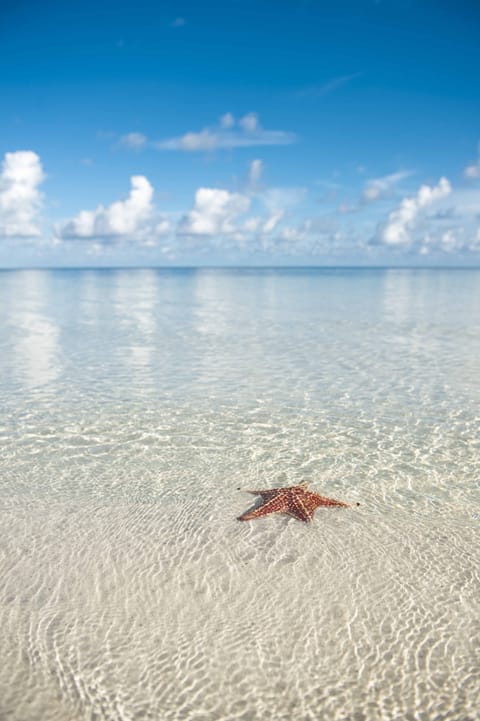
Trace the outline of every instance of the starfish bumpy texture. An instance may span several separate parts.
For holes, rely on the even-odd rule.
[[[320,506],[331,506],[348,507],[352,505],[334,499],[328,498],[307,490],[308,482],[305,481],[298,485],[264,490],[248,490],[249,493],[262,496],[263,504],[241,515],[238,520],[244,521],[253,519],[273,513],[286,513],[306,523],[312,520],[316,508]],[[361,505],[357,503],[353,505]]]

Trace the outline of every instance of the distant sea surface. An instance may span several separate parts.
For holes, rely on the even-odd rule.
[[[480,707],[480,271],[471,270],[202,269],[198,270],[0,271],[0,720],[8,721],[476,721]],[[293,485],[305,479],[321,494],[362,505],[354,508],[319,508],[311,525],[279,514],[245,523],[236,520],[256,499],[238,489]]]

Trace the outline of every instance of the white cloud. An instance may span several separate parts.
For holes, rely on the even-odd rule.
[[[320,85],[312,86],[297,91],[297,97],[323,97],[347,84],[353,80],[363,75],[358,72],[348,75],[334,77]]]
[[[154,142],[154,147],[161,150],[180,150],[189,152],[196,151],[202,151],[213,150],[219,147],[229,147],[221,144],[222,140],[220,134],[214,133],[207,129],[204,129],[198,133],[190,132],[180,137],[162,141]]]
[[[308,256],[341,257],[346,251],[352,253],[358,251],[358,238],[350,232],[345,233],[337,227],[326,224],[323,217],[315,218],[307,217],[293,225],[286,225],[268,242],[263,244],[265,248],[276,254],[287,256]]]
[[[437,186],[422,185],[415,196],[404,198],[398,208],[390,213],[386,224],[378,230],[378,240],[382,243],[388,246],[399,247],[405,247],[410,245],[411,241],[411,230],[420,211],[434,202],[449,195],[451,191],[451,186],[448,180],[442,176]]]
[[[244,231],[248,233],[256,233],[259,229],[262,223],[263,219],[259,216],[255,216],[248,218],[245,222],[243,226]]]
[[[467,166],[464,170],[464,176],[470,179],[475,179],[480,178],[480,161],[478,164],[474,165]]]
[[[145,229],[146,224],[152,213],[153,207],[152,202],[154,190],[147,178],[143,176],[132,176],[130,193],[125,200],[117,201],[106,207],[100,205],[93,211],[83,210],[57,231],[60,237],[66,239],[80,239],[105,238],[119,236],[134,236],[139,232]]]
[[[226,129],[233,127],[235,123],[235,119],[233,115],[229,112],[226,112],[220,119],[220,124],[221,128]]]
[[[246,132],[250,133],[254,133],[259,128],[259,124],[258,115],[252,112],[247,114],[239,120],[239,124]]]
[[[306,189],[302,188],[288,187],[280,187],[268,188],[259,192],[255,192],[255,186],[251,183],[252,195],[255,201],[267,212],[267,216],[256,216],[247,220],[244,226],[245,230],[253,232],[259,237],[264,237],[272,234],[284,218],[290,216],[294,208],[304,200],[306,193]],[[262,167],[260,161],[253,161],[250,170],[250,178],[259,178]]]
[[[421,255],[426,255],[439,250],[444,252],[449,253],[463,249],[463,242],[460,237],[463,232],[463,227],[454,232],[452,228],[438,235],[434,233],[426,233],[423,239],[419,251]]]
[[[167,218],[163,218],[155,225],[155,236],[165,236],[169,234],[172,228],[170,220]]]
[[[373,202],[388,194],[398,182],[410,176],[412,173],[408,171],[401,171],[381,177],[369,180],[365,185],[361,198],[362,202],[367,203]]]
[[[272,232],[278,224],[284,215],[284,210],[279,210],[274,212],[273,212],[263,225],[262,232],[267,234]]]
[[[461,244],[456,234],[452,230],[448,230],[442,234],[441,242],[443,251],[444,250],[447,252],[452,252],[458,250]]]
[[[132,132],[125,135],[120,138],[120,143],[126,147],[137,150],[145,146],[147,139],[145,135],[139,132]]]
[[[39,236],[38,217],[42,204],[42,195],[38,188],[45,178],[39,156],[34,151],[17,151],[5,154],[0,179],[0,235],[7,237],[30,237]]]
[[[265,206],[270,212],[274,212],[280,209],[284,210],[290,210],[304,201],[307,193],[306,188],[284,186],[286,187],[276,187],[270,188],[259,194],[259,198]]]
[[[259,182],[262,174],[263,168],[263,162],[259,159],[254,159],[250,164],[248,176],[248,183],[251,189],[255,189]]]
[[[439,232],[435,229],[431,232],[426,233],[421,241],[419,249],[420,254],[425,255],[438,252],[450,254],[464,255],[470,253],[478,253],[480,250],[480,229],[471,226],[458,225]]]
[[[229,112],[221,117],[218,126],[207,127],[197,132],[188,132],[184,135],[159,141],[153,142],[152,146],[160,150],[174,150],[188,152],[197,152],[248,147],[291,144],[297,140],[295,133],[278,130],[267,130],[262,128],[255,113],[249,113],[238,120],[238,127],[235,127],[236,123],[234,118]]]
[[[231,193],[226,190],[214,188],[199,188],[195,194],[194,208],[180,221],[179,231],[183,234],[202,235],[229,234],[236,231],[234,221],[240,216],[247,212],[250,206],[250,200],[247,196],[237,193]]]
[[[468,165],[464,170],[464,176],[469,179],[476,179],[480,178],[480,144],[479,146],[479,156],[475,164]]]
[[[312,220],[308,218],[303,221],[301,225],[296,227],[291,226],[287,226],[282,229],[280,236],[282,240],[288,243],[299,243],[303,241],[307,238],[308,233],[312,230]]]

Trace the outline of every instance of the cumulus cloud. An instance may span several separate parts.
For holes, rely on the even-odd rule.
[[[152,202],[154,190],[147,178],[143,176],[131,176],[131,188],[128,196],[123,200],[117,201],[106,207],[100,205],[94,210],[83,210],[76,216],[58,229],[58,236],[64,239],[84,239],[132,236],[145,229],[146,224],[152,214],[153,208]]]
[[[120,143],[126,147],[132,149],[137,150],[142,148],[146,145],[147,139],[145,135],[139,132],[132,132],[125,135],[120,138]]]
[[[33,237],[39,235],[38,216],[42,206],[42,194],[38,188],[45,178],[39,156],[34,151],[17,151],[5,153],[0,178],[0,235],[7,237]]]
[[[235,222],[237,218],[247,212],[250,206],[250,198],[239,193],[232,193],[226,190],[215,188],[199,188],[195,194],[194,206],[190,212],[184,216],[179,225],[179,231],[184,234],[209,236],[219,234],[228,234],[236,231]]]
[[[153,142],[152,146],[159,150],[174,150],[188,152],[199,152],[246,147],[278,145],[286,145],[295,142],[297,138],[294,133],[280,130],[266,130],[260,124],[257,114],[249,113],[242,117],[237,121],[231,113],[227,113],[220,118],[218,125],[204,128],[198,132],[192,131],[180,136]]]
[[[410,245],[411,241],[411,231],[420,212],[432,203],[449,195],[451,191],[451,186],[448,180],[443,176],[437,185],[432,187],[426,185],[422,185],[415,196],[404,198],[398,208],[390,213],[387,221],[384,225],[380,227],[377,233],[377,239],[383,244],[392,247],[406,247]]]
[[[192,207],[175,221],[168,217],[160,216],[153,204],[153,188],[144,176],[132,176],[129,196],[107,206],[99,205],[95,210],[83,210],[62,225],[56,226],[56,240],[82,239],[89,242],[88,247],[99,243],[101,247],[124,239],[141,243],[145,247],[157,248],[162,252],[168,247],[170,253],[181,254],[183,245],[188,244],[195,237],[202,241],[196,247],[203,252],[222,246],[226,252],[236,249],[249,247],[252,252],[257,248],[274,248],[280,233],[283,220],[289,217],[292,209],[304,198],[305,188],[264,188],[260,191],[254,185],[261,177],[262,161],[255,159],[249,166],[249,184],[242,193],[214,187],[200,187],[195,192]]]
[[[458,250],[461,244],[457,236],[451,228],[441,235],[441,240],[442,248],[447,252],[452,252]]]
[[[361,199],[363,203],[371,203],[389,194],[397,183],[413,174],[408,171],[401,171],[381,177],[369,180],[365,185],[362,194]]]
[[[463,255],[471,253],[478,253],[480,250],[480,229],[476,229],[471,226],[467,227],[460,225],[438,232],[432,231],[425,234],[420,244],[419,251],[421,255],[426,255],[440,252],[450,254]]]

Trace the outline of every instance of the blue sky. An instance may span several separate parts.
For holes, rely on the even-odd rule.
[[[480,265],[480,4],[461,0],[231,0],[199,2],[123,1],[42,2],[5,0],[0,11],[1,95],[0,266],[79,266],[244,264],[291,265]]]

